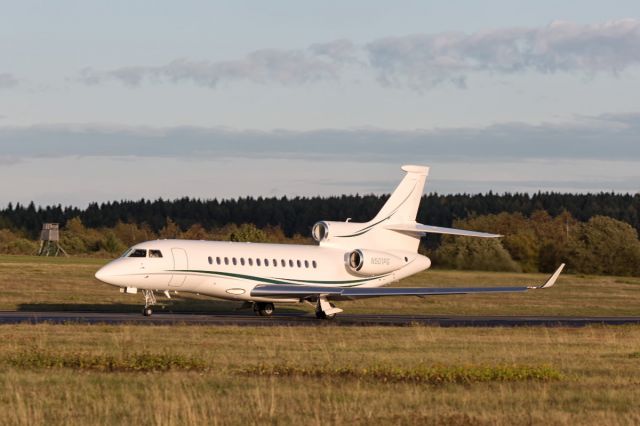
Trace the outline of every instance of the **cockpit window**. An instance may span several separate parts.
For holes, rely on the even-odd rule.
[[[129,248],[119,257],[127,257],[132,250],[133,249]]]
[[[128,257],[146,257],[147,251],[148,250],[142,249],[135,249],[130,253]]]
[[[149,249],[149,257],[152,258],[161,258],[163,257],[161,251],[159,250],[155,250],[151,249],[150,251]]]

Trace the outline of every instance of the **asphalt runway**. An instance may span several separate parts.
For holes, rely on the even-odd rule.
[[[250,311],[199,314],[156,312],[150,317],[145,317],[140,313],[94,312],[66,312],[0,311],[0,324],[9,324],[28,323],[32,324],[45,323],[63,324],[68,323],[91,324],[128,324],[171,325],[175,324],[194,325],[273,326],[405,326],[422,325],[448,327],[507,327],[530,326],[553,327],[578,327],[590,325],[611,325],[640,324],[640,317],[570,317],[548,316],[454,316],[432,315],[387,315],[365,314],[339,314],[334,320],[317,320],[313,314],[297,313],[278,313],[268,318],[256,316]]]

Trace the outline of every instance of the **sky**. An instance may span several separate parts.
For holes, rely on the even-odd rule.
[[[187,196],[207,199],[246,196],[303,196],[391,192],[402,176],[401,164],[420,164],[432,167],[425,191],[447,193],[563,191],[567,192],[640,191],[640,1],[406,1],[231,1],[0,1],[0,207],[10,202],[84,206],[93,201]]]

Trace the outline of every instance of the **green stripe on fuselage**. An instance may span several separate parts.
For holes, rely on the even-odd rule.
[[[210,275],[215,275],[243,279],[253,281],[257,281],[263,283],[288,285],[295,284],[303,285],[308,284],[320,284],[350,287],[365,283],[365,282],[384,277],[390,274],[382,275],[364,279],[351,280],[333,281],[309,280],[301,280],[281,278],[270,278],[234,273],[217,271],[195,270],[167,270],[167,272],[200,273]]]

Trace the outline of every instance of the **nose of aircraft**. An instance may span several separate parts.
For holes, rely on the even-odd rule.
[[[113,275],[110,271],[112,269],[110,264],[107,264],[98,270],[95,274],[95,278],[105,283],[110,284],[109,278]]]

